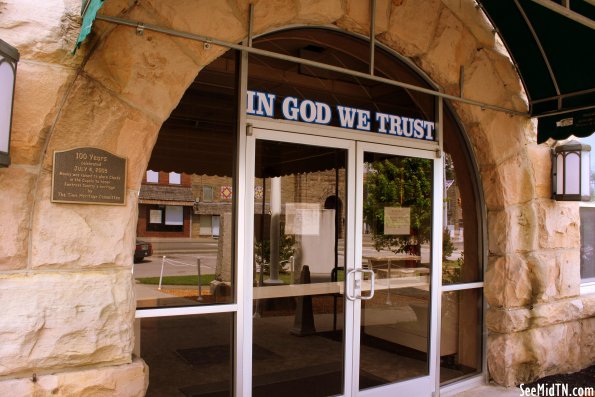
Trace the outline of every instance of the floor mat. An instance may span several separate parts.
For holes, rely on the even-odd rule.
[[[281,396],[286,397],[320,397],[341,394],[343,382],[343,372],[337,369],[338,363],[315,365],[298,369],[283,371],[253,377],[253,397],[262,397]],[[229,383],[215,383],[213,384],[199,385],[187,387],[179,390],[187,397],[230,397]],[[360,377],[360,388],[367,388],[382,385],[386,381],[371,374],[363,373]]]
[[[182,349],[178,349],[177,352],[185,361],[194,366],[199,366],[212,364],[225,363],[230,361],[230,345],[215,345],[213,346],[209,346],[194,348]],[[267,349],[257,345],[253,345],[253,359],[258,360],[264,360],[279,357],[277,354]]]

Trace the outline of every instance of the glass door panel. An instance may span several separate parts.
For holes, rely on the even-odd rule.
[[[361,300],[359,332],[359,369],[359,391],[375,389],[374,395],[392,395],[383,393],[416,383],[407,381],[418,379],[421,389],[412,388],[421,394],[429,390],[432,304],[431,284],[432,272],[432,217],[434,174],[432,159],[401,155],[376,153],[359,149],[358,182],[360,201],[356,204],[362,221],[358,226],[358,242],[356,262],[363,269],[372,271],[375,277],[373,298]],[[392,384],[393,388],[388,387],[378,388]]]
[[[252,396],[325,396],[343,394],[345,379],[344,327],[345,321],[344,285],[346,264],[345,241],[347,236],[346,219],[348,149],[256,139],[253,182],[254,194],[253,279]]]

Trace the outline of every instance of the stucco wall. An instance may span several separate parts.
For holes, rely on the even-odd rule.
[[[0,37],[18,48],[21,54],[17,76],[10,168],[0,169],[0,300],[11,308],[0,318],[0,394],[7,390],[24,390],[20,395],[70,395],[66,384],[73,381],[83,388],[115,382],[106,394],[143,395],[146,387],[146,370],[140,361],[132,361],[134,303],[131,274],[139,187],[160,127],[200,69],[225,51],[219,47],[204,49],[202,44],[149,31],[137,36],[135,29],[96,22],[93,35],[74,56],[70,54],[80,25],[80,0],[1,0],[0,5]],[[488,365],[494,381],[508,386],[553,373],[577,370],[595,362],[595,297],[579,297],[579,218],[577,205],[553,202],[549,198],[549,148],[536,145],[535,125],[527,119],[457,103],[453,105],[469,136],[479,168],[487,207],[489,261],[484,292],[488,302]],[[458,94],[460,65],[465,68],[464,97],[523,111],[527,108],[519,79],[486,20],[470,0],[377,0],[376,39],[416,62],[447,93]],[[53,152],[78,146],[96,146],[128,158],[127,205],[121,207],[65,204],[52,204],[49,200]],[[101,12],[235,42],[247,37],[248,0],[205,0],[201,2],[145,0],[107,0]],[[356,0],[255,0],[254,34],[290,24],[333,24],[345,30],[368,34],[368,3]],[[142,379],[123,392],[116,391],[118,379]],[[97,371],[102,376],[88,376],[87,370]]]

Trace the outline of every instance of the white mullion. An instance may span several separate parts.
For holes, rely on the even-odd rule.
[[[252,388],[252,368],[253,324],[253,295],[252,280],[253,276],[252,272],[253,254],[254,192],[255,158],[255,137],[247,137],[246,144],[246,153],[245,180],[246,190],[244,212],[244,240],[245,248],[241,267],[244,269],[242,281],[243,287],[243,295],[237,298],[242,301],[242,309],[240,313],[242,319],[241,330],[242,338],[241,345],[243,356],[243,362],[241,366],[241,374],[238,374],[237,379],[241,378],[241,388],[238,384],[237,389],[243,391],[237,396],[251,396]]]
[[[443,166],[442,168],[444,154],[441,151],[441,156],[433,161],[434,165],[432,209],[432,235],[431,284],[431,305],[430,346],[428,357],[430,365],[430,378],[436,380],[432,385],[433,391],[437,397],[439,395],[440,373],[440,342],[442,285],[442,266],[443,210]]]
[[[474,283],[452,284],[446,285],[441,287],[441,291],[444,292],[449,292],[466,290],[473,289],[483,288],[484,284],[484,282],[472,282]]]
[[[355,174],[353,179],[355,193],[354,212],[355,216],[353,240],[354,244],[352,267],[354,269],[362,269],[362,246],[363,238],[362,234],[363,226],[363,187],[364,165],[363,156],[364,150],[362,144],[358,142],[356,145],[355,156]],[[351,344],[347,349],[352,351],[352,355],[350,391],[352,395],[358,395],[359,391],[359,379],[361,356],[361,299],[353,301],[346,300],[351,307],[352,317],[351,322],[347,322],[352,333]],[[346,284],[346,294],[348,289],[354,286]]]
[[[236,155],[236,164],[237,192],[233,193],[235,197],[236,205],[235,234],[235,297],[238,308],[235,318],[234,373],[233,396],[250,396],[246,393],[246,382],[249,390],[251,378],[246,376],[245,365],[249,361],[251,350],[246,351],[246,344],[251,348],[252,344],[245,342],[252,340],[247,338],[246,332],[252,328],[246,324],[246,319],[251,311],[251,305],[246,304],[246,295],[250,294],[251,290],[245,280],[250,272],[246,270],[246,259],[251,251],[244,235],[250,236],[252,233],[246,233],[250,226],[251,214],[248,210],[247,192],[251,191],[247,187],[251,175],[248,171],[251,159],[248,152],[247,143],[247,127],[246,112],[248,69],[248,53],[242,50],[239,54],[239,79],[238,118],[238,137]],[[246,39],[242,44],[247,44]]]

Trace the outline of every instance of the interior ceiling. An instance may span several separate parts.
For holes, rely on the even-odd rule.
[[[161,129],[147,169],[158,171],[172,171],[203,175],[232,176],[234,169],[234,160],[237,125],[236,116],[237,103],[235,51],[231,50],[201,71],[186,92]],[[290,62],[257,56],[250,56],[248,89],[276,94],[278,107],[285,96],[322,101],[332,106],[339,105],[355,107],[433,121],[435,112],[435,99],[430,95],[411,92],[402,88],[300,65]],[[254,40],[255,47],[295,56],[300,56],[330,64],[364,72],[368,69],[369,46],[367,42],[339,32],[320,29],[299,29],[279,32]],[[375,74],[420,86],[430,87],[426,82],[406,65],[380,48],[376,54],[376,67]],[[319,159],[315,161],[301,161],[303,171],[326,168],[325,161]],[[335,165],[334,156],[328,156],[328,166],[332,169]],[[280,108],[275,111],[276,116],[281,114]],[[310,163],[310,168],[303,167]]]

